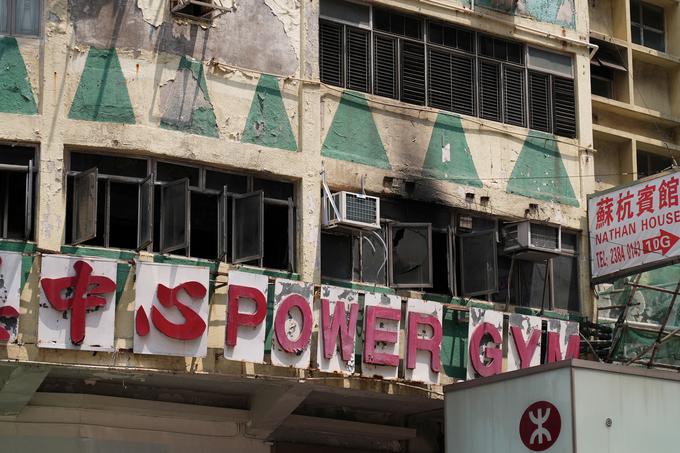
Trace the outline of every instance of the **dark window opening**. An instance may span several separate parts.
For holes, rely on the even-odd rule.
[[[653,153],[637,150],[637,178],[639,179],[656,174],[668,169],[673,165],[673,161],[672,157],[665,156]]]
[[[217,238],[219,225],[218,216],[218,196],[191,192],[191,225],[190,232],[191,236],[190,245],[190,256],[213,260],[218,258]]]
[[[631,0],[630,4],[631,12],[631,29],[633,42],[665,53],[665,13],[662,7],[635,0]]]
[[[139,189],[137,185],[112,182],[110,186],[109,233],[109,242],[108,246],[117,248],[132,249],[137,248],[138,232],[138,209]]]
[[[289,265],[289,252],[288,241],[290,236],[288,217],[289,208],[287,206],[273,205],[266,205],[264,212],[264,248],[263,252],[264,267],[275,269],[287,269]]]
[[[389,226],[389,242],[391,258],[390,263],[390,282],[393,287],[414,288],[432,288],[432,233],[431,224],[424,224],[396,223]]]
[[[34,236],[34,218],[35,204],[34,195],[36,191],[37,170],[35,164],[35,152],[33,148],[13,146],[0,146],[0,238],[22,240],[32,240]]]
[[[321,276],[329,278],[351,281],[353,277],[352,257],[353,253],[352,247],[353,237],[349,235],[345,235],[322,233],[321,238]]]

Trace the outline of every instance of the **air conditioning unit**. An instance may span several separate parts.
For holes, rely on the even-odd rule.
[[[507,254],[519,259],[534,261],[543,261],[552,257],[560,253],[561,249],[561,227],[548,225],[542,223],[531,221],[524,221],[515,223],[507,224],[503,227],[503,234],[504,244],[503,251]]]
[[[380,199],[376,197],[351,192],[341,191],[342,192],[333,193],[330,198],[325,194],[323,198],[322,215],[322,226],[328,229],[340,227],[351,228],[366,230],[377,230],[381,228],[380,221]],[[337,213],[333,207],[333,203],[337,209]]]

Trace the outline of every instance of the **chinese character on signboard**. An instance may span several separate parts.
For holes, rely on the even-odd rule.
[[[114,341],[116,284],[117,262],[112,260],[63,256],[43,256],[42,261],[40,288],[39,325],[38,330],[39,346],[62,349],[74,349],[98,351],[114,351]]]

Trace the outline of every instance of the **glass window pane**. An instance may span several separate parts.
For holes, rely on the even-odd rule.
[[[658,30],[665,30],[664,17],[664,9],[653,5],[643,4],[642,9],[642,23],[644,27],[650,27],[654,28]]]
[[[460,255],[462,282],[462,291],[464,296],[471,296],[491,293],[496,291],[497,285],[496,254],[496,246],[495,231],[490,231],[487,233],[470,235],[468,236],[462,236],[460,242],[461,246]]]
[[[233,193],[243,193],[247,192],[247,177],[243,175],[231,174],[208,170],[206,173],[206,188],[208,189],[222,191],[223,187],[227,186],[229,191]]]
[[[534,262],[519,260],[515,260],[514,266],[516,270],[511,281],[513,297],[512,304],[520,306],[549,309],[549,286],[546,280],[546,273],[547,267],[545,262]]]
[[[369,6],[350,3],[340,0],[322,0],[320,3],[320,15],[327,18],[342,20],[354,24],[361,26],[368,27],[370,26],[370,19]]]
[[[199,169],[194,167],[190,167],[182,165],[172,164],[164,162],[157,162],[157,182],[169,182],[176,181],[183,178],[188,178],[192,187],[199,187]]]
[[[8,6],[9,0],[0,0],[0,33],[8,33],[9,29],[9,15]]]
[[[458,48],[467,52],[473,52],[473,39],[474,35],[473,32],[462,30],[457,30],[457,44]]]
[[[390,227],[391,234],[392,260],[391,265],[392,285],[399,287],[432,287],[431,224],[395,224]]]
[[[440,44],[444,44],[444,37],[445,31],[442,25],[434,23],[429,23],[428,39],[430,43]],[[447,36],[447,40],[449,40],[451,36]],[[455,35],[453,39],[455,43]],[[447,41],[446,45],[450,45]],[[447,34],[450,35],[450,33]]]
[[[161,186],[161,197],[160,214],[161,218],[160,233],[160,252],[167,253],[188,247],[189,235],[187,219],[189,214],[189,179],[186,178],[170,183]]]
[[[416,39],[421,39],[421,27],[422,21],[419,19],[408,17],[404,17],[404,35]]]
[[[572,60],[571,56],[547,51],[537,48],[529,47],[528,60],[528,64],[534,68],[549,71],[563,75],[567,77],[573,77],[572,66]]]
[[[140,249],[146,247],[153,242],[153,235],[154,227],[153,223],[154,203],[154,186],[153,175],[149,175],[144,182],[139,185],[139,218],[138,230],[139,234],[137,247]]]
[[[73,179],[73,202],[72,235],[72,244],[78,244],[96,237],[97,223],[97,195],[98,191],[97,176],[97,168],[93,168],[76,175]]]
[[[389,11],[377,8],[373,8],[373,29],[389,32],[391,31],[390,22],[390,15]]]
[[[639,0],[631,0],[630,5],[631,21],[637,23],[641,22],[640,21],[640,4]]]
[[[235,263],[248,262],[262,258],[263,252],[263,227],[264,205],[264,194],[261,190],[247,194],[234,196],[232,208],[232,232],[233,236],[232,245],[232,261]]]
[[[578,272],[577,257],[563,256],[559,256],[553,260],[554,284],[555,304],[555,308],[576,311],[580,311],[578,280]]]
[[[371,283],[382,285],[386,285],[387,265],[387,252],[383,244],[385,237],[385,231],[380,231],[375,234],[369,233],[363,233],[361,236],[361,262],[362,282]],[[377,235],[383,240],[381,241]]]
[[[130,158],[117,156],[110,156],[94,154],[87,154],[75,152],[70,152],[70,171],[84,171],[90,168],[96,167],[99,174],[144,178],[147,176],[147,161],[143,159]]]
[[[15,33],[25,35],[31,35],[38,36],[40,33],[40,0],[16,0],[15,7]]]
[[[284,200],[294,197],[294,185],[290,183],[269,180],[254,178],[253,185],[254,190],[262,190],[264,193],[266,198],[274,198]]]
[[[664,34],[659,32],[649,30],[648,28],[643,31],[644,35],[644,46],[663,52],[665,51],[665,43]]]
[[[579,237],[578,233],[574,233],[562,231],[561,238],[561,246],[563,251],[567,252],[576,253],[578,249],[578,237]]]
[[[352,245],[351,236],[321,233],[321,274],[323,277],[332,278],[343,280],[352,280]]]
[[[638,26],[634,25],[631,27],[632,37],[632,42],[638,44],[642,44],[642,39],[641,28]]]

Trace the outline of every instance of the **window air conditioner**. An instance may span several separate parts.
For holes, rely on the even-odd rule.
[[[524,221],[515,223],[508,224],[503,227],[504,253],[511,255],[519,259],[534,261],[543,261],[552,257],[560,253],[561,249],[561,226],[552,226],[530,221]]]
[[[329,229],[339,227],[353,228],[365,230],[377,230],[381,228],[380,221],[380,199],[376,197],[350,192],[340,191],[342,192],[333,193],[330,199],[325,193],[323,199],[323,218],[322,227]],[[337,211],[333,207],[334,203]]]

